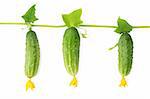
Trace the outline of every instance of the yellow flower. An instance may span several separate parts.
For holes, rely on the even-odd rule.
[[[124,79],[124,75],[122,78],[119,86],[122,87],[126,87],[127,86],[127,82],[125,78]]]
[[[74,76],[73,80],[70,82],[70,86],[77,87],[78,82],[76,77]]]
[[[34,83],[30,80],[32,79],[29,79],[26,84],[26,91],[30,88],[32,91],[35,87]]]

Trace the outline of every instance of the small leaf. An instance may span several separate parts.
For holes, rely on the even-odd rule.
[[[118,26],[115,31],[117,33],[124,33],[124,32],[128,33],[133,30],[131,29],[133,28],[126,20],[122,19],[119,17],[117,21],[118,25]]]
[[[33,5],[22,17],[25,21],[25,22],[30,23],[35,23],[33,22],[39,19],[37,17],[36,19],[35,13],[35,9],[36,11],[35,6],[37,5]]]
[[[82,14],[82,9],[78,9],[68,14],[63,14],[62,16],[63,20],[66,25],[66,26],[71,27],[77,27],[78,26],[83,22],[80,18]]]

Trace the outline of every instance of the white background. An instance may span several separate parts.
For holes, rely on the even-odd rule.
[[[0,93],[0,99],[4,98],[27,99],[43,98],[46,99],[77,99],[82,98],[88,99],[92,98],[99,99],[103,98],[104,99],[127,99],[131,98],[142,99],[150,99],[150,57],[149,59],[150,53],[150,29],[134,29],[131,33],[134,43],[134,53],[133,66],[132,70],[130,74],[127,78],[128,83],[128,87],[124,88],[118,87],[121,77],[118,71],[118,61],[117,48],[111,51],[106,50],[115,44],[118,40],[120,35],[113,32],[115,29],[101,28],[86,28],[88,35],[88,39],[81,39],[80,59],[80,63],[79,72],[77,76],[79,83],[78,87],[76,88],[69,87],[69,83],[72,78],[66,71],[63,64],[62,50],[62,39],[64,32],[66,28],[32,28],[36,32],[38,36],[41,50],[41,60],[40,69],[37,76],[32,79],[36,86],[36,90],[25,92],[25,85],[27,78],[24,74],[25,38],[27,30],[26,26],[8,26],[0,25]],[[116,25],[116,22],[119,15],[122,18],[127,20],[131,25],[150,25],[150,4],[149,0],[0,0],[0,21],[13,22],[24,22],[21,17],[27,10],[30,7],[34,4],[36,4],[36,14],[39,19],[36,23],[40,24],[42,23],[47,24],[51,24],[55,25],[64,24],[61,17],[61,13],[67,13],[76,9],[81,8],[83,9],[82,21],[86,24]]]

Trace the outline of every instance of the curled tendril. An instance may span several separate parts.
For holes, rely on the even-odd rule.
[[[78,83],[77,78],[76,79],[75,75],[70,83],[70,86],[77,87]]]
[[[120,85],[118,86],[122,87],[126,87],[127,86],[127,82],[125,78],[123,76],[120,82]]]
[[[83,28],[78,27],[79,31],[83,38],[87,38],[88,34],[87,36],[87,30]]]
[[[33,82],[32,83],[31,79],[29,79],[26,84],[26,91],[28,91],[28,89],[34,90],[35,86]]]

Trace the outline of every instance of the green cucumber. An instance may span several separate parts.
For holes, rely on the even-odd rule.
[[[38,39],[35,32],[30,30],[31,31],[27,32],[26,39],[26,48],[25,63],[25,74],[28,78],[32,78],[33,77],[37,74],[39,66],[40,58],[40,50],[39,46]]]
[[[63,37],[63,52],[64,64],[66,69],[68,73],[74,77],[74,78],[71,83],[71,85],[76,86],[77,84],[77,79],[75,77],[78,72],[79,63],[79,59],[80,43],[80,37],[78,31],[75,27],[71,27],[67,29],[66,29],[65,33]]]
[[[122,33],[122,34],[119,40],[118,45],[118,59],[119,63],[118,65],[119,71],[122,76],[122,78],[120,86],[124,86],[124,88],[127,84],[127,83],[124,77],[128,75],[130,72],[132,68],[133,53],[133,42],[131,37],[130,34],[126,33]]]

